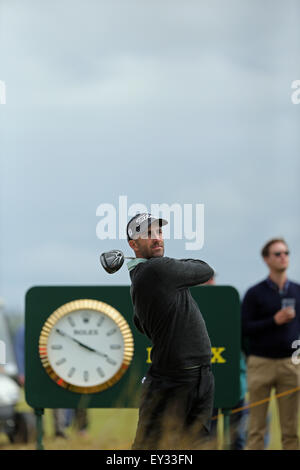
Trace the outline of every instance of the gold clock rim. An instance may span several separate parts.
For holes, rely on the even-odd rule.
[[[76,393],[85,394],[97,393],[109,388],[119,381],[127,370],[133,357],[134,349],[134,342],[131,330],[127,322],[121,313],[116,309],[107,303],[93,299],[78,299],[66,303],[57,308],[46,320],[42,328],[39,339],[39,355],[43,366],[50,378],[63,388]],[[55,324],[65,316],[72,312],[83,309],[95,311],[104,314],[114,321],[119,328],[123,337],[124,345],[123,361],[117,372],[108,380],[98,385],[84,387],[75,385],[68,382],[63,379],[56,373],[51,364],[48,357],[47,346],[49,336]]]

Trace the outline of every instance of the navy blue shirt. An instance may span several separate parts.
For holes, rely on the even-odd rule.
[[[300,285],[291,281],[287,281],[280,292],[278,285],[268,278],[263,281],[250,288],[247,292],[242,303],[242,323],[243,335],[247,338],[249,354],[269,358],[284,358],[291,357],[295,350],[291,344],[300,337]],[[294,298],[296,302],[296,315],[294,319],[288,323],[278,325],[275,323],[274,316],[282,307],[282,298]]]

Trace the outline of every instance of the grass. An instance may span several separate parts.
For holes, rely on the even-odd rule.
[[[54,431],[52,411],[47,409],[44,415],[44,435],[43,442],[45,449],[72,450],[78,449],[87,450],[106,450],[129,449],[133,441],[135,434],[138,416],[138,409],[94,409],[88,410],[90,426],[86,435],[79,434],[72,426],[65,431],[69,439],[57,438],[53,436]],[[28,444],[10,444],[8,439],[4,434],[0,434],[0,450],[10,450],[14,449],[23,450],[36,449],[35,442]]]
[[[135,435],[138,417],[138,409],[92,409],[88,410],[89,418],[89,429],[86,435],[79,435],[73,427],[68,428],[66,432],[68,439],[56,438],[53,437],[53,423],[52,410],[46,409],[44,417],[44,427],[45,433],[43,442],[46,450],[111,450],[130,449]],[[270,424],[270,441],[268,449],[273,450],[281,450],[279,419],[277,407],[274,398],[270,402],[271,419]],[[20,444],[10,444],[6,436],[0,433],[0,450],[24,450],[35,449],[36,445],[34,442],[26,445]],[[223,438],[222,427],[223,421],[221,416],[218,424],[219,448],[222,447]],[[23,399],[18,405],[17,409],[20,411],[29,411],[30,409]]]

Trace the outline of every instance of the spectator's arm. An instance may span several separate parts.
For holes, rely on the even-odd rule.
[[[259,332],[270,329],[270,327],[274,327],[275,324],[273,316],[268,318],[260,319],[259,320],[256,318],[256,314],[258,307],[255,294],[249,290],[246,294],[242,303],[242,328],[243,334],[247,336],[252,335]]]

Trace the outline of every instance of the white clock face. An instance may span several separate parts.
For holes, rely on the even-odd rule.
[[[55,324],[49,336],[47,348],[49,362],[57,375],[67,382],[81,387],[90,386],[95,386],[108,380],[115,375],[121,366],[123,361],[124,342],[122,334],[119,328],[113,320],[104,314],[89,310],[77,310],[65,316]]]
[[[39,353],[44,367],[51,378],[59,385],[72,391],[80,393],[94,393],[105,389],[115,384],[127,370],[133,355],[133,338],[129,327],[126,321],[119,312],[107,304],[95,300],[83,299],[65,304],[54,312],[45,323],[40,336],[39,347]]]

